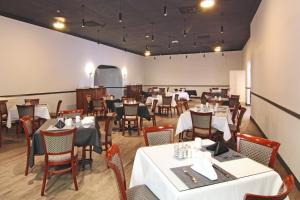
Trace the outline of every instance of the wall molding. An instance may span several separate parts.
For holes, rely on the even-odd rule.
[[[293,111],[278,104],[260,95],[256,93],[251,91],[251,95],[253,95],[269,103],[282,111],[283,111],[289,114],[298,119],[300,119],[300,114]]]
[[[1,95],[0,98],[4,98],[17,97],[28,96],[43,95],[59,94],[64,93],[72,93],[76,92],[75,90],[71,90],[69,91],[59,91],[51,92],[35,93],[20,94],[10,95]]]
[[[278,152],[277,156],[278,160],[284,168],[288,173],[288,174],[292,174],[295,180],[295,184],[299,191],[300,189],[300,183],[299,181],[292,171],[284,160],[280,155]],[[258,129],[260,131],[264,138],[267,138],[266,134],[263,131],[255,120],[251,115],[250,118],[250,119]]]
[[[173,84],[145,84],[142,86],[149,87],[157,86],[160,87],[158,86],[163,87],[228,87],[229,89],[229,85],[187,85],[183,84],[181,85],[175,84],[177,85]]]

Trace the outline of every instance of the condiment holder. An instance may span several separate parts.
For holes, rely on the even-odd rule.
[[[179,143],[175,143],[174,146],[174,157],[181,160],[183,159],[190,158],[192,157],[192,153],[191,148],[189,145],[185,144],[184,143],[182,140],[179,140]]]

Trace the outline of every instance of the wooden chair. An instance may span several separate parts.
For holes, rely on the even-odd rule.
[[[86,103],[86,114],[89,115],[93,115],[94,114],[93,111],[93,106],[92,95],[88,94],[87,94],[85,99]]]
[[[122,161],[119,148],[117,144],[113,144],[111,148],[107,151],[107,166],[111,169],[112,173],[113,176],[116,181],[117,182],[120,200],[135,199],[152,200],[156,200],[158,199],[151,191],[146,185],[140,185],[126,189],[126,182],[124,170]]]
[[[232,113],[232,121],[234,125],[236,123],[236,119],[239,113],[239,110],[241,105],[239,103],[235,105],[233,110]]]
[[[75,109],[73,110],[64,110],[61,112],[63,117],[68,118],[76,118],[76,116],[81,116],[82,118],[84,110],[82,109]]]
[[[187,100],[183,100],[185,101],[181,101],[183,102],[183,107],[184,105],[185,110],[189,110],[189,105]]]
[[[158,126],[148,127],[143,129],[145,144],[147,146],[159,145],[173,143],[174,141],[174,129],[172,125],[165,125],[163,126]]]
[[[270,140],[246,134],[237,133],[237,151],[246,156],[260,163],[270,167],[273,168],[275,163],[276,157],[280,144],[280,143]]]
[[[228,90],[230,89],[226,88],[222,88],[221,91],[221,97],[226,98],[228,97]]]
[[[7,120],[8,114],[7,107],[6,103],[9,101],[6,100],[1,100],[0,103],[0,148],[2,144],[2,138],[1,131],[2,133],[2,128],[5,128],[7,133],[8,131],[7,124]]]
[[[239,99],[239,95],[231,95],[231,97],[229,99],[229,106],[231,113],[233,111],[236,104],[240,104]]]
[[[122,130],[123,134],[122,134],[124,137],[125,131],[126,122],[128,122],[128,130],[130,127],[132,122],[134,123],[134,127],[137,127],[138,135],[140,135],[140,132],[138,122],[138,109],[139,105],[138,103],[134,104],[130,104],[124,103],[123,106],[124,110],[124,114],[122,118]]]
[[[171,118],[172,116],[172,105],[171,107],[172,99],[174,97],[170,96],[163,96],[162,99],[162,105],[157,106],[159,107],[159,113],[163,114],[167,114],[168,117],[169,115],[169,111],[171,114]]]
[[[105,100],[102,98],[97,98],[99,99],[94,99],[92,100],[93,106],[93,114],[97,116],[105,117],[107,113],[107,108]]]
[[[54,113],[50,113],[50,117],[53,119],[59,118],[58,117],[60,112],[60,108],[62,103],[62,100],[59,100],[57,104],[56,112]]]
[[[23,127],[26,139],[27,153],[27,158],[25,170],[25,176],[29,175],[28,174],[29,164],[29,160],[31,145],[32,144],[31,142],[33,133],[34,133],[32,128],[33,124],[32,117],[30,116],[23,116],[20,120],[22,127]]]
[[[246,194],[244,200],[284,200],[293,189],[294,187],[294,179],[292,175],[288,175],[284,180],[282,185],[277,195],[270,196],[266,196],[253,194]]]
[[[183,112],[183,104],[179,102],[177,104],[176,102],[176,107],[178,118]]]
[[[48,175],[55,174],[60,174],[65,173],[71,171],[76,192],[78,190],[77,179],[76,177],[78,172],[77,168],[78,164],[77,152],[77,148],[74,148],[74,136],[76,129],[71,129],[73,130],[61,131],[57,132],[41,131],[41,135],[45,154],[45,163],[44,174],[41,192],[41,195],[44,196],[46,182]],[[61,169],[51,168],[49,167],[64,166],[67,165],[71,165],[66,168]]]
[[[238,107],[238,111],[240,107],[240,109],[239,113],[237,113],[238,115],[237,119],[237,123],[235,124],[229,124],[229,126],[230,130],[233,135],[233,136],[236,141],[236,135],[239,131],[240,133],[240,128],[242,121],[244,115],[246,111],[246,108],[245,107],[241,107],[239,105],[241,104],[237,104],[236,107],[238,106]],[[234,109],[233,113],[233,115],[235,111],[236,112]]]
[[[25,104],[32,105],[38,105],[39,103],[39,99],[24,99]]]
[[[35,124],[37,123],[39,128],[40,124],[40,122],[39,118],[36,118],[35,115],[35,105],[16,105],[17,107],[18,112],[19,116],[19,120],[15,123],[17,123],[17,127],[16,131],[17,135],[19,135],[21,126],[20,121],[20,119],[26,116],[30,116],[33,122],[32,129],[31,133],[32,131],[33,133],[36,129]]]
[[[153,124],[153,126],[156,126],[156,109],[158,101],[157,99],[154,99],[151,107],[151,110],[149,110],[149,114]],[[140,126],[141,130],[143,126],[143,119],[144,118],[140,117]]]
[[[217,131],[216,129],[212,128],[211,123],[212,125],[212,114],[211,112],[205,113],[190,111],[191,115],[193,129],[192,127],[192,136],[193,140],[195,137],[207,138],[212,139],[213,137],[213,133],[214,135]]]

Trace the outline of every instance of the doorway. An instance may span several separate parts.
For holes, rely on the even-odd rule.
[[[94,78],[94,85],[97,86],[102,86],[106,88],[108,93],[115,96],[115,98],[121,98],[123,95],[123,83],[121,71],[118,67],[106,65],[101,65],[96,68]]]

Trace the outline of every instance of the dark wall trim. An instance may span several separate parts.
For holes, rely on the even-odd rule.
[[[295,180],[295,184],[299,191],[300,189],[300,183],[296,176],[294,174],[286,163],[282,157],[278,154],[278,156],[277,157],[282,166],[283,166],[288,173],[288,174],[292,174],[293,175]],[[261,133],[265,139],[266,137],[267,139],[266,135],[260,127],[252,116],[250,116],[250,119],[255,125]]]
[[[183,84],[181,85],[175,84],[177,85],[173,84],[175,85],[169,84],[165,85],[155,84],[157,85],[153,84],[155,85],[149,85],[146,84],[142,86],[149,87],[157,86],[166,87],[229,87],[229,85],[187,85]]]
[[[0,97],[2,98],[15,97],[28,96],[43,95],[57,94],[64,93],[73,93],[77,91],[74,90],[70,90],[72,91],[61,91],[53,92],[37,93],[31,93],[23,94],[7,95],[1,95]]]
[[[107,88],[127,88],[125,87],[104,87]]]
[[[293,111],[278,104],[262,96],[251,91],[251,94],[269,103],[279,109],[289,114],[298,119],[300,119],[300,114]]]

